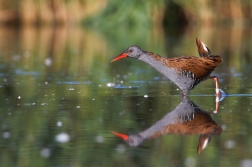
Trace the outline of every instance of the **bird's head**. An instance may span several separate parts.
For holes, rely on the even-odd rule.
[[[142,53],[144,53],[146,52],[137,46],[133,45],[133,46],[128,47],[123,53],[114,58],[111,62],[113,62],[123,58],[129,57],[133,58],[138,59]]]

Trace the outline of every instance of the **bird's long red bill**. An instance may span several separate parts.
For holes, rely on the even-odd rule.
[[[114,58],[111,62],[113,62],[123,58],[126,58],[127,56],[127,54],[125,53],[123,53]]]
[[[112,131],[112,133],[118,137],[124,139],[122,140],[127,140],[128,139],[128,135],[117,133],[119,132]]]

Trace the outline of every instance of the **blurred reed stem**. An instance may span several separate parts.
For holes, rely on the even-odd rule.
[[[98,0],[94,1],[90,0],[69,0],[65,1],[57,0],[49,0],[45,1],[39,0],[13,0],[11,1],[1,0],[0,7],[0,25],[36,25],[55,24],[60,25],[77,24],[86,19],[87,23],[100,27],[103,26],[108,26],[108,27],[123,23],[130,26],[143,27],[152,23],[162,22],[166,7],[172,2],[180,6],[185,14],[189,22],[211,25],[212,24],[233,24],[237,25],[244,24],[251,24],[252,1],[248,0],[235,0],[231,1],[225,0],[221,1],[215,0],[194,0],[190,1],[176,0],[160,0],[154,2],[150,0],[145,1],[143,0],[136,1],[132,0],[125,1],[107,0]]]

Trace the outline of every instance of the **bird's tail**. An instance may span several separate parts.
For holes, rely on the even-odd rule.
[[[205,57],[210,55],[211,53],[210,49],[198,38],[196,38],[196,43],[198,48],[199,56],[201,57]]]

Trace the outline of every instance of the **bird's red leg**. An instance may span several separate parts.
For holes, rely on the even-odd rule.
[[[219,97],[220,97],[221,93],[220,95],[219,83],[218,78],[217,76],[210,76],[210,80],[211,79],[215,80],[216,86],[216,96]]]
[[[218,78],[217,76],[210,76],[210,80],[211,79],[215,80],[216,86],[216,108],[214,112],[215,113],[217,113],[219,108],[219,99],[221,95],[219,87],[219,83]]]

